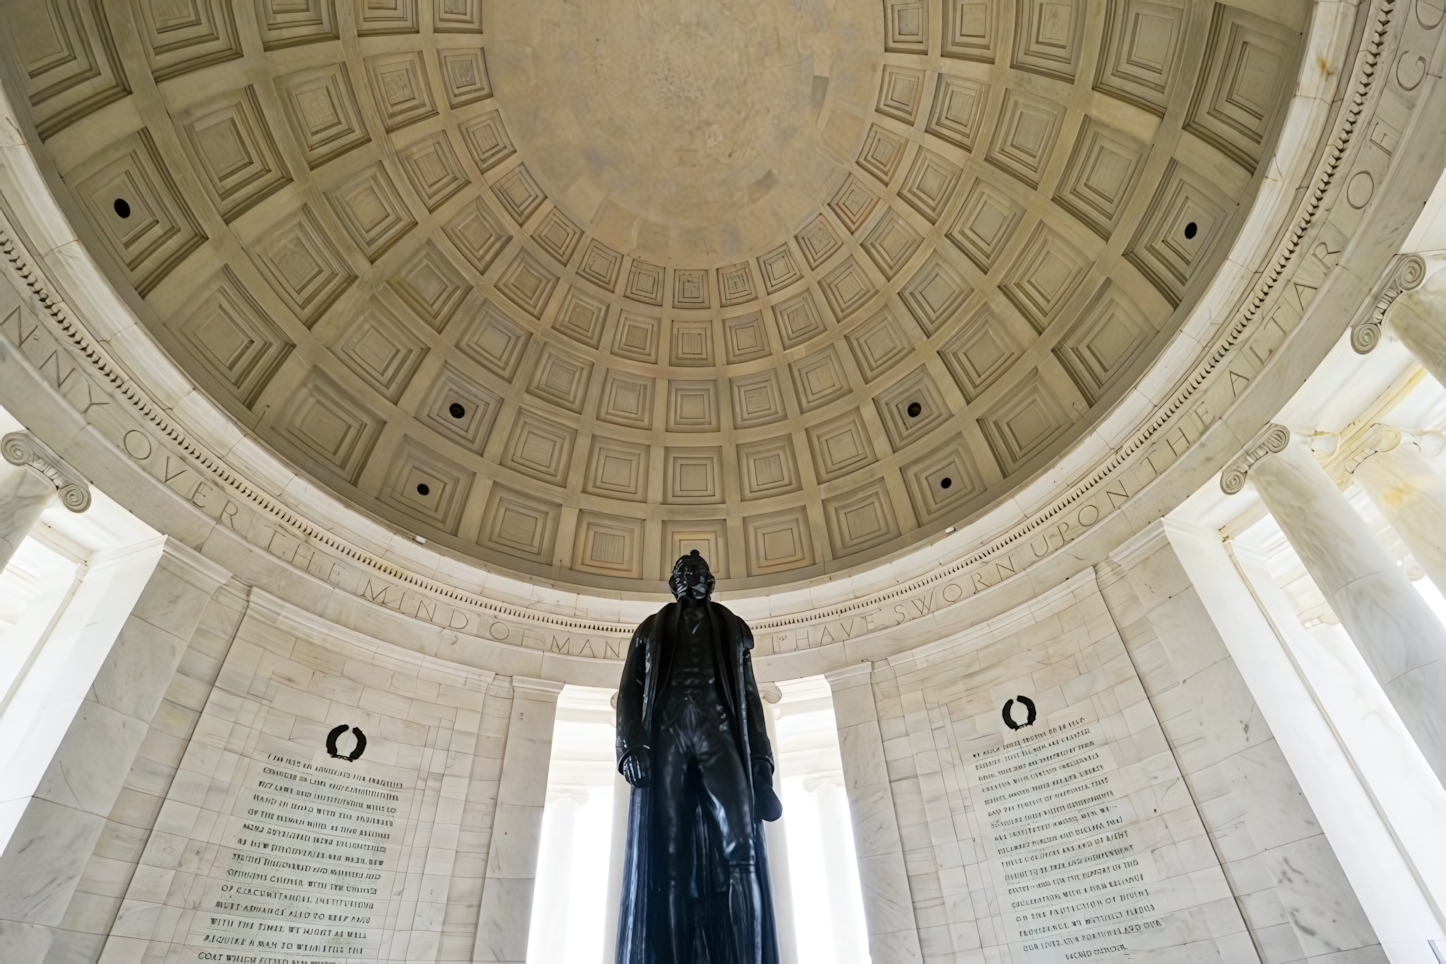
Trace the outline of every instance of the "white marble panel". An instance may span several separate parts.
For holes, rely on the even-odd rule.
[[[987,623],[896,656],[874,668],[871,687],[922,960],[1071,961],[1123,953],[1162,960],[1227,958],[1252,945],[1231,890],[1118,630],[1090,571]]]
[[[495,686],[492,674],[398,649],[291,608],[254,590],[244,617],[210,673],[215,680],[167,786],[134,871],[123,884],[124,897],[100,959],[108,964],[148,960],[197,961],[216,949],[269,954],[283,960],[462,960],[471,956],[498,792],[498,763],[510,723],[511,686]],[[359,731],[367,745],[354,761]]]
[[[1361,902],[1378,903],[1378,895],[1354,893],[1301,786],[1318,784],[1331,804],[1326,818],[1359,794],[1359,788],[1342,782],[1325,744],[1322,723],[1213,529],[1188,535],[1173,521],[1147,531],[1114,554],[1117,561],[1100,566],[1110,607],[1122,624],[1126,644],[1206,830],[1208,843],[1223,871],[1260,960],[1283,962],[1332,958],[1380,962],[1390,953],[1363,911]],[[1317,766],[1294,774],[1282,746],[1300,755],[1307,745]],[[1268,680],[1270,705],[1263,711],[1246,679]],[[1374,837],[1371,827],[1357,822],[1354,832],[1363,840]]]

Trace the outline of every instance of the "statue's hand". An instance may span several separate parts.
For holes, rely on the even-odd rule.
[[[649,786],[651,773],[649,750],[641,747],[632,751],[622,762],[620,766],[620,771],[625,780],[632,786],[636,788],[645,788]]]
[[[782,814],[782,804],[772,786],[773,767],[771,763],[764,759],[754,759],[753,764],[753,784],[755,807],[755,812],[760,819],[769,822],[778,820]]]

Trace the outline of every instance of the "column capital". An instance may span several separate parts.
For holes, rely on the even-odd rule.
[[[1426,264],[1420,256],[1415,254],[1402,254],[1392,258],[1372,292],[1350,324],[1350,337],[1352,348],[1359,354],[1369,353],[1379,342],[1386,313],[1400,295],[1419,286],[1425,278]]]
[[[91,503],[90,483],[87,479],[39,439],[29,432],[11,432],[0,438],[0,451],[6,461],[13,465],[34,468],[49,479],[59,492],[62,504],[72,512],[84,512]]]
[[[1338,463],[1347,476],[1353,474],[1360,465],[1374,455],[1392,451],[1398,447],[1405,441],[1411,441],[1412,437],[1398,429],[1383,423],[1373,423],[1364,430],[1348,440],[1335,454],[1332,460]]]
[[[526,699],[556,703],[565,684],[557,681],[519,676],[513,676],[511,682],[515,693],[524,694]]]
[[[1268,455],[1283,451],[1291,439],[1290,429],[1277,423],[1269,423],[1243,447],[1243,451],[1222,470],[1220,484],[1222,491],[1228,495],[1238,494],[1243,488],[1250,468]]]

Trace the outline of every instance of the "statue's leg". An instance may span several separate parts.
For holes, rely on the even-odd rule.
[[[692,964],[693,927],[688,885],[691,850],[691,832],[690,807],[685,790],[690,757],[685,731],[678,726],[660,727],[657,744],[653,749],[652,800],[654,866],[660,869],[663,887],[654,893],[654,947],[670,957],[659,964]]]
[[[728,964],[761,964],[763,947],[761,894],[756,871],[756,864],[730,864],[728,902],[730,947]]]
[[[726,957],[712,964],[759,964],[762,960],[762,898],[758,882],[754,833],[753,804],[748,775],[726,722],[726,716],[720,715],[698,743],[698,763],[704,806],[718,828],[723,858],[728,865],[727,927],[718,928],[729,936]]]

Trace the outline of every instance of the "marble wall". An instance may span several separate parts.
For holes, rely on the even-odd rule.
[[[93,712],[82,712],[0,864],[0,960],[140,964],[221,960],[212,953],[267,951],[277,961],[524,961],[559,682],[503,676],[402,649],[299,610],[170,545],[92,689]],[[1166,541],[1149,537],[1001,616],[900,654],[829,673],[874,962],[1070,962],[1125,952],[1167,961],[1367,964],[1386,956],[1295,776],[1178,557]],[[372,791],[387,795],[385,839],[362,842]],[[263,933],[282,926],[310,928],[318,943]],[[341,911],[355,924],[290,918]],[[251,904],[235,900],[239,886],[251,886]],[[288,815],[324,822],[290,827]]]
[[[473,961],[488,861],[499,861],[499,849],[492,846],[509,735],[516,718],[513,680],[407,652],[305,615],[254,589],[249,598],[223,591],[207,610],[175,673],[100,842],[96,843],[49,960],[127,962],[204,960],[226,929],[214,921],[240,885],[232,875],[256,849],[246,838],[276,829],[256,815],[268,781],[279,782],[270,768],[332,782],[331,796],[360,781],[396,795],[395,829],[377,854],[380,886],[352,945],[372,959],[399,961]],[[334,759],[327,752],[328,733],[343,722],[367,735],[365,752],[358,760]],[[311,909],[305,897],[287,896],[283,884],[265,913],[253,906],[243,930]],[[343,758],[355,749],[356,738],[344,733],[336,743]],[[310,888],[328,864],[318,858],[314,874],[298,873]],[[545,712],[540,725],[550,740],[551,719]]]
[[[875,961],[1072,961],[1123,953],[1163,960],[1274,962],[1320,959],[1384,960],[1379,944],[1243,682],[1178,566],[1153,557],[1104,566],[1104,591],[1090,569],[997,619],[890,659],[831,674]]]
[[[1379,941],[1257,703],[1172,546],[1159,538],[1145,538],[1099,567],[1102,593],[1163,734],[1178,764],[1261,961],[1276,964],[1298,961],[1384,961]]]
[[[208,607],[229,574],[173,540],[166,540],[141,592],[89,682],[78,667],[72,670],[73,699],[56,699],[23,739],[28,744],[43,748],[57,726],[64,734],[31,796],[5,803],[19,813],[0,860],[0,960],[20,962],[94,960],[115,909],[113,897],[134,864],[134,845],[145,838],[146,812],[162,794],[164,760],[175,751],[176,730],[183,730],[187,685],[205,674],[205,641],[219,619]],[[107,614],[94,614],[85,629],[97,630]]]

